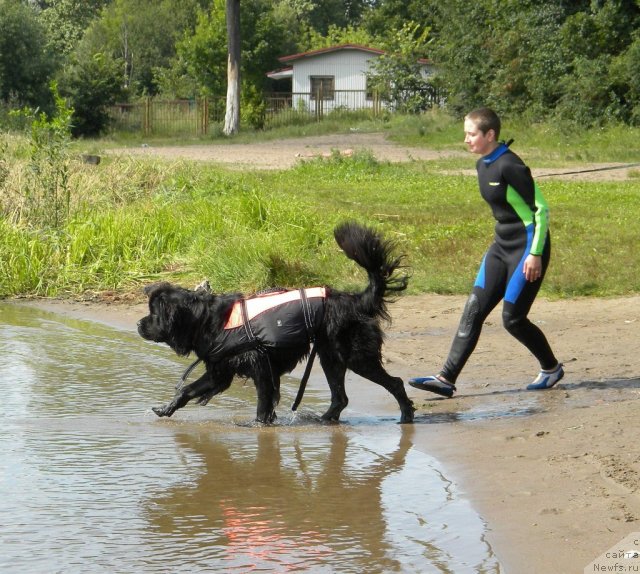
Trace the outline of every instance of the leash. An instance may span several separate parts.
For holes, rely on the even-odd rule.
[[[310,342],[312,342],[312,347],[303,376],[301,380],[297,395],[292,407],[292,411],[296,411],[303,397],[316,354],[315,329],[312,310],[304,288],[299,289],[300,295],[300,299],[305,325]]]
[[[612,166],[582,170],[573,171],[569,172],[555,173],[549,173],[535,176],[535,180],[544,177],[548,177],[570,175],[586,173],[604,171],[614,170],[619,169],[625,169],[640,166],[640,163],[633,163],[629,164],[625,164],[617,166]]]
[[[176,390],[181,389],[184,385],[187,379],[191,373],[195,368],[203,359],[197,359],[185,370],[179,381],[175,386]]]
[[[182,375],[178,383],[176,384],[175,389],[178,390],[182,388],[186,382],[187,379],[195,368],[203,360],[198,358],[190,365],[187,368]],[[257,347],[256,350],[259,354],[266,358],[269,368],[271,374],[272,382],[275,389],[275,380],[273,374],[269,357],[262,347]]]
[[[292,406],[291,410],[295,412],[297,409],[303,397],[306,387],[311,371],[312,367],[316,354],[316,345],[314,341],[307,363],[303,376],[301,380],[299,389],[295,400]]]

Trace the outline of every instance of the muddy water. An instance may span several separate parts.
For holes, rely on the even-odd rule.
[[[308,390],[301,413],[293,417],[286,412],[296,391],[296,381],[285,381],[278,425],[266,428],[252,425],[256,397],[250,385],[239,381],[207,407],[189,406],[169,419],[158,419],[149,408],[164,403],[186,364],[164,347],[142,341],[136,334],[16,305],[0,303],[0,392],[3,399],[3,427],[0,439],[0,573],[114,572],[297,572],[358,573],[417,572],[464,573],[501,572],[500,566],[486,538],[486,525],[448,477],[440,462],[413,447],[412,435],[425,425],[408,426],[348,410],[343,424],[323,427],[317,419],[327,401]]]

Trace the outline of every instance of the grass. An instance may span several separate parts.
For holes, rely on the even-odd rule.
[[[30,220],[24,206],[30,165],[24,138],[4,135],[0,147],[0,295],[76,295],[88,291],[129,291],[160,278],[191,286],[207,277],[216,291],[254,291],[274,285],[293,286],[329,283],[344,288],[360,288],[366,279],[362,271],[340,253],[332,237],[333,226],[347,218],[378,227],[406,256],[411,292],[467,293],[482,255],[492,238],[493,220],[478,192],[474,176],[445,175],[441,169],[473,168],[474,158],[391,164],[379,162],[368,153],[305,162],[285,171],[242,172],[188,162],[163,162],[146,159],[107,158],[97,167],[70,160],[68,183],[71,199],[67,218],[55,228]],[[632,255],[640,230],[640,177],[619,183],[544,181],[544,193],[551,207],[553,259],[542,293],[551,297],[627,295],[640,292],[640,260]],[[513,125],[520,153],[539,168],[579,161],[614,161],[636,161],[628,147],[637,136],[637,130],[615,127],[603,133],[551,135],[556,128]],[[459,124],[441,115],[419,118],[395,118],[380,125],[368,121],[358,125],[359,130],[384,131],[399,142],[461,150]],[[72,147],[73,159],[84,150],[97,150],[101,142],[75,142]]]

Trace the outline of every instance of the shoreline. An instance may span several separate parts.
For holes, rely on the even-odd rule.
[[[636,353],[640,319],[640,296],[619,298],[551,301],[538,298],[530,318],[543,328],[561,361],[565,363],[566,377],[551,391],[525,392],[524,387],[536,372],[533,359],[502,329],[499,308],[487,319],[479,345],[458,382],[458,396],[448,400],[406,387],[417,408],[413,446],[437,458],[454,479],[460,491],[489,525],[487,538],[506,573],[580,573],[592,561],[631,533],[640,531],[640,461],[638,411],[640,404],[640,353]],[[435,372],[445,357],[466,297],[422,295],[401,297],[389,307],[394,321],[387,331],[384,353],[388,371],[403,378]],[[122,330],[135,330],[136,323],[146,312],[146,304],[134,300],[106,302],[37,299],[14,301],[68,317],[97,322]],[[384,392],[371,392],[371,386],[350,375],[347,385],[353,408],[397,417],[397,404]],[[325,384],[318,370],[310,384]]]

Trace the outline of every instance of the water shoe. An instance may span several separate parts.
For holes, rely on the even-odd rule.
[[[542,370],[540,372],[534,381],[526,387],[529,390],[542,390],[551,388],[559,381],[563,378],[564,374],[563,365],[559,364],[555,369],[550,371]]]
[[[413,387],[422,390],[429,391],[448,398],[452,397],[456,390],[456,388],[454,384],[442,380],[437,376],[428,376],[426,377],[419,377],[413,378],[408,381],[408,384]]]

